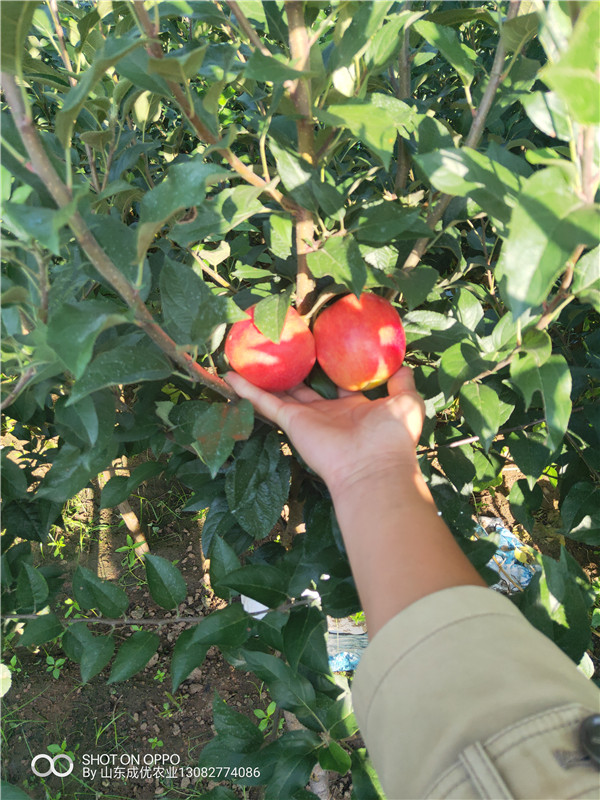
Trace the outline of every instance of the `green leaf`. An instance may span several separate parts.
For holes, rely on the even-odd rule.
[[[387,21],[370,38],[364,51],[364,57],[368,71],[381,71],[394,57],[402,45],[401,31],[407,28],[412,20],[421,16],[423,12],[412,12],[406,9],[388,17]]]
[[[285,574],[277,567],[267,564],[247,565],[228,573],[221,579],[220,584],[237,591],[272,608],[276,608],[287,599],[287,580]]]
[[[0,786],[1,794],[4,800],[32,800],[31,796],[26,794],[22,789],[17,786],[12,785],[1,779]],[[3,5],[15,5],[12,3],[6,3]],[[2,27],[4,27],[4,23],[2,21]]]
[[[366,49],[372,36],[379,32],[392,2],[365,2],[356,5],[348,18],[348,25],[344,27],[344,31],[340,41],[336,45],[331,54],[328,67],[330,71],[351,65],[354,59]]]
[[[271,295],[258,302],[255,307],[253,320],[255,325],[261,333],[275,343],[279,343],[286,316],[291,302],[291,288],[281,293]]]
[[[520,14],[515,17],[504,22],[501,29],[501,40],[509,52],[520,52],[523,46],[530,40],[537,35],[540,19],[537,12]]]
[[[558,167],[549,167],[536,172],[526,180],[511,217],[508,237],[503,246],[496,271],[501,293],[515,317],[519,317],[529,309],[539,306],[545,301],[555,281],[564,269],[574,250],[579,245],[593,246],[597,244],[598,218],[595,208],[585,206],[570,184],[563,170]]]
[[[62,107],[55,117],[55,132],[64,148],[69,145],[74,125],[81,110],[85,104],[93,95],[94,86],[98,83],[108,69],[116,64],[123,56],[144,44],[137,30],[125,36],[107,38],[103,47],[96,53],[91,66],[79,76],[77,85],[70,89],[63,102]]]
[[[212,545],[208,554],[210,558],[210,578],[211,586],[215,594],[223,599],[228,600],[237,592],[231,590],[222,583],[226,576],[240,567],[240,561],[233,548],[220,536],[214,536]]]
[[[30,610],[34,612],[40,610],[45,604],[47,600],[49,592],[47,582],[39,570],[27,563],[22,563],[17,577],[16,594],[17,610],[26,611]]]
[[[160,272],[160,290],[164,317],[167,331],[178,344],[196,344],[206,348],[206,343],[219,325],[243,319],[247,316],[228,298],[214,295],[203,280],[190,267],[167,258]]]
[[[145,49],[132,51],[119,60],[117,70],[119,74],[130,81],[135,86],[144,90],[149,91],[162,96],[168,97],[170,93],[168,86],[165,80],[156,74],[151,74],[149,66],[150,58]]]
[[[511,433],[508,438],[508,444],[512,458],[526,477],[530,490],[532,490],[535,484],[550,461],[552,450],[546,446],[546,438],[542,431],[523,431]]]
[[[247,439],[251,435],[253,424],[253,410],[251,405],[246,399],[227,403],[209,403],[205,401],[185,401],[171,408],[168,420],[174,426],[173,431],[175,440],[183,445],[191,444],[209,468],[213,478],[232,452],[235,442]]]
[[[314,187],[316,181],[313,169],[307,161],[279,145],[271,136],[269,142],[269,147],[275,158],[279,175],[284,186],[293,198],[304,207],[313,211],[317,211],[317,203],[314,193]]]
[[[582,481],[571,487],[561,506],[561,517],[565,527],[564,534],[570,538],[593,547],[600,547],[600,488],[589,482]]]
[[[191,628],[183,631],[179,636],[173,650],[171,665],[172,689],[174,693],[181,684],[190,674],[193,670],[202,665],[204,661],[209,646],[198,644],[194,639],[195,628]]]
[[[308,680],[293,670],[280,659],[268,654],[255,651],[244,650],[243,656],[249,667],[259,678],[267,683],[270,695],[278,705],[295,713],[300,713],[311,710],[316,698],[314,688]]]
[[[206,51],[208,45],[198,46],[194,43],[191,47],[186,46],[173,50],[159,58],[149,57],[148,62],[148,72],[153,75],[158,75],[165,79],[184,83],[189,79],[196,76],[203,62]]]
[[[95,342],[99,334],[108,328],[128,321],[128,315],[124,314],[120,308],[106,300],[91,299],[78,303],[64,303],[52,308],[48,324],[47,339],[48,343],[55,351],[76,379],[80,378],[92,356]]]
[[[515,360],[511,363],[510,372],[512,381],[520,391],[525,401],[526,409],[530,406],[535,393],[540,392],[545,413],[547,428],[546,445],[553,451],[557,449],[561,443],[569,422],[572,406],[570,394],[572,381],[570,371],[567,363],[561,355],[552,355],[540,366],[535,365],[530,358]]]
[[[575,267],[573,282],[571,288],[572,292],[576,295],[581,302],[590,303],[600,314],[600,247],[596,247],[580,258]]]
[[[88,484],[88,482],[100,472],[108,467],[116,455],[117,443],[112,436],[107,445],[102,448],[95,447],[83,450],[73,444],[67,443],[60,447],[57,455],[53,458],[51,470],[44,476],[36,493],[36,499],[44,498],[54,502],[62,504],[75,495]]]
[[[114,661],[107,683],[110,684],[126,680],[142,669],[156,651],[160,643],[160,638],[157,634],[145,631],[135,631],[121,646]]]
[[[276,214],[271,214],[269,218],[269,229],[270,235],[269,239],[271,252],[277,257],[286,260],[291,254],[293,228],[292,221],[289,217],[280,216]]]
[[[540,72],[539,77],[560,96],[576,121],[584,125],[597,125],[600,121],[600,51],[598,37],[600,26],[600,6],[596,3],[586,3],[580,11],[567,47],[558,60],[553,61]]]
[[[461,149],[442,149],[414,156],[414,160],[423,171],[435,188],[447,194],[471,198],[487,213],[502,225],[508,223],[512,207],[523,182],[522,176],[507,168],[497,161],[470,148]]]
[[[412,112],[409,106],[397,100],[394,105],[389,102],[395,98],[372,94],[364,102],[353,101],[343,105],[331,105],[325,110],[316,110],[316,115],[321,122],[334,127],[347,128],[371,150],[381,161],[385,169],[388,170],[396,139],[396,132],[407,122],[412,128]],[[396,109],[402,109],[399,114]]]
[[[40,4],[39,0],[23,0],[17,3],[13,2],[0,3],[0,34],[1,38],[0,51],[0,61],[2,71],[12,75],[21,75],[23,60],[25,54],[25,45],[26,37],[30,29],[36,8]]]
[[[347,678],[336,674],[335,678],[337,685],[342,687],[342,692],[328,708],[322,718],[323,722],[328,730],[331,737],[335,739],[343,739],[354,735],[358,730],[358,725],[354,715],[352,698],[350,688],[348,684]]]
[[[259,49],[254,49],[244,68],[244,77],[253,80],[264,82],[270,82],[276,84],[282,84],[286,81],[291,80],[295,80],[301,77],[311,75],[311,71],[302,71],[294,69],[291,63],[276,55],[269,56],[262,54]]]
[[[160,474],[164,469],[164,465],[153,461],[148,461],[141,464],[134,469],[128,477],[124,476],[115,476],[108,481],[102,490],[101,497],[100,508],[111,508],[118,505],[126,500],[134,491],[138,486],[147,480]]]
[[[558,646],[577,664],[588,647],[590,636],[589,617],[588,608],[593,604],[594,594],[586,575],[571,555],[562,546],[559,562],[545,555],[541,556],[543,572],[534,576],[526,590],[517,598],[518,606],[527,619]]]
[[[509,496],[510,509],[517,522],[523,526],[527,531],[532,531],[535,523],[533,514],[540,509],[543,501],[543,495],[540,486],[535,482],[532,489],[528,486],[528,482],[524,479],[516,480],[511,488]]]
[[[12,675],[10,669],[3,662],[0,666],[0,698],[4,696],[10,690],[12,683]]]
[[[85,684],[93,677],[102,671],[110,661],[114,653],[115,647],[115,642],[113,636],[95,636],[91,635],[91,640],[86,642],[85,646],[82,650],[80,665],[81,680]]]
[[[244,444],[227,474],[225,487],[228,504],[232,513],[242,527],[257,539],[267,535],[279,518],[289,491],[290,469],[289,459],[282,455],[280,442],[276,433],[272,431],[264,438],[256,436]]]
[[[296,791],[305,787],[309,780],[312,771],[317,761],[317,751],[321,742],[317,735],[310,730],[289,731],[278,739],[281,749],[276,761],[274,771],[267,785],[265,800],[279,800],[283,798],[294,797]]]
[[[24,498],[27,494],[28,486],[28,481],[26,473],[23,467],[19,465],[17,459],[20,459],[20,454],[16,450],[3,447],[0,453],[2,497],[3,503],[7,503],[14,499]],[[14,458],[9,458],[9,452]]]
[[[392,201],[384,201],[360,210],[356,221],[355,236],[359,241],[371,244],[386,244],[396,239],[414,239],[422,237],[431,237],[433,234],[431,230],[419,217],[419,209],[408,209]]]
[[[315,671],[326,675],[330,674],[326,640],[327,624],[325,616],[317,607],[303,607],[291,610],[288,621],[283,630],[284,651],[291,668],[298,669],[299,662]]]
[[[204,162],[203,156],[198,156],[184,163],[176,164],[170,167],[166,178],[157,186],[145,194],[140,206],[140,218],[138,229],[137,255],[138,261],[142,259],[157,233],[169,219],[184,209],[203,204],[208,186],[230,177],[230,172],[212,164]]]
[[[144,561],[149,590],[153,600],[164,609],[174,609],[185,599],[187,588],[186,583],[179,570],[171,562],[164,558],[156,555],[145,554]]]
[[[377,774],[368,756],[365,748],[359,748],[353,752],[351,757],[352,763],[352,791],[351,800],[385,800],[385,795],[382,788]]]
[[[25,629],[17,643],[22,646],[40,645],[53,640],[60,636],[64,630],[57,616],[52,613],[40,615],[35,619],[26,622]]]
[[[553,138],[569,141],[573,135],[572,126],[565,105],[559,96],[553,92],[544,92],[539,91],[528,93],[520,99],[529,118],[540,131]]]
[[[409,311],[417,307],[423,303],[437,282],[440,276],[439,272],[434,268],[420,263],[416,268],[404,271],[400,270],[395,275],[396,280],[408,307]]]
[[[358,297],[365,285],[367,277],[365,264],[356,240],[348,234],[342,237],[338,236],[329,237],[322,248],[307,254],[307,262],[310,270],[315,278],[330,276],[338,283],[347,287]]]
[[[119,587],[99,578],[93,571],[79,565],[74,573],[72,582],[74,597],[82,609],[89,610],[96,608],[105,616],[109,618],[114,618],[122,616],[128,608],[129,600],[125,592]]]
[[[39,497],[40,489],[33,500],[13,500],[3,508],[2,523],[8,534],[35,541],[44,542],[52,525],[60,514],[65,500],[71,497],[71,494],[61,495],[60,501],[56,502],[44,500]]]
[[[109,386],[161,379],[170,375],[172,370],[170,363],[156,345],[144,335],[140,337],[137,333],[118,340],[111,349],[99,353],[90,363],[81,377],[74,385],[67,405],[71,405],[87,395],[100,389]]]
[[[211,613],[191,630],[195,631],[191,640],[197,645],[226,647],[233,648],[239,647],[249,638],[251,619],[244,610],[241,604],[237,603]]]
[[[225,746],[228,746],[233,753],[252,753],[259,749],[264,742],[263,735],[247,716],[233,710],[215,692],[213,703],[213,720],[216,731]]]
[[[18,204],[7,202],[3,203],[3,223],[13,234],[23,241],[29,244],[36,241],[55,255],[60,255],[60,232],[75,211],[75,201],[60,209],[56,209]]]
[[[439,385],[447,400],[451,399],[460,388],[468,381],[490,368],[491,364],[481,357],[480,350],[475,345],[468,341],[461,341],[447,348],[442,356],[438,373]]]
[[[223,239],[227,233],[241,225],[256,214],[265,213],[267,209],[258,198],[265,190],[259,187],[241,185],[233,188],[225,189],[213,196],[197,209],[197,215],[194,221],[185,223],[180,222],[172,226],[169,238],[184,247],[206,240]],[[198,253],[202,258],[202,250]]]
[[[421,19],[414,23],[413,28],[433,47],[437,48],[441,54],[451,65],[455,69],[464,85],[469,86],[474,79],[476,54],[471,48],[461,42],[456,31],[446,26],[439,25],[428,20]]]
[[[497,393],[489,386],[479,383],[469,383],[461,388],[459,395],[462,413],[470,427],[479,438],[484,451],[488,451],[498,431],[499,426],[500,402]]]
[[[326,770],[334,770],[344,775],[351,767],[351,757],[336,741],[331,741],[327,747],[320,748],[318,752],[319,765]]]

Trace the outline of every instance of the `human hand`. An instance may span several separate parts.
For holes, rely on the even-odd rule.
[[[346,489],[357,481],[394,469],[417,469],[415,450],[422,429],[425,413],[423,400],[416,391],[412,371],[405,365],[388,380],[388,397],[370,400],[363,393],[338,390],[338,399],[326,400],[303,383],[285,393],[271,394],[255,386],[236,373],[228,373],[225,379],[240,396],[250,400],[257,411],[285,430],[306,463],[324,479],[332,493],[342,488]]]

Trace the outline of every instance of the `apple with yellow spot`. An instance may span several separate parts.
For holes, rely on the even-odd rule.
[[[290,307],[287,311],[279,342],[273,342],[260,331],[254,323],[254,305],[247,309],[248,318],[234,323],[227,336],[225,343],[225,353],[231,366],[235,371],[260,388],[273,392],[287,391],[303,381],[307,376],[314,365],[316,358],[314,338],[307,324],[294,308]]]
[[[371,293],[362,293],[359,297],[349,294],[334,302],[320,313],[313,327],[318,362],[328,376],[338,387],[352,391],[362,391],[374,388],[386,382],[402,365],[406,348],[406,336],[398,313],[390,302],[379,296]]]

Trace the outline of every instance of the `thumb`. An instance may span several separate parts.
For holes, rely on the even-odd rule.
[[[415,385],[413,372],[411,368],[407,366],[402,366],[395,374],[390,377],[387,384],[389,397],[393,397],[402,394],[418,394]]]

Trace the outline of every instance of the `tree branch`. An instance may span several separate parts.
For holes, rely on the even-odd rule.
[[[98,272],[115,290],[134,312],[136,322],[170,359],[183,368],[192,378],[229,399],[238,397],[224,381],[201,366],[186,353],[181,351],[177,345],[155,321],[134,287],[129,283],[100,246],[79,213],[75,212],[68,221],[69,226],[83,249]],[[13,76],[2,72],[2,84],[10,110],[35,172],[42,180],[58,206],[62,208],[68,205],[72,199],[71,192],[59,177],[44,150],[33,123],[28,119],[19,89]]]
[[[125,625],[146,626],[160,626],[184,623],[196,624],[206,620],[209,615],[201,616],[187,616],[175,615],[171,617],[167,617],[148,619],[137,619],[129,617],[111,618],[98,617],[86,618],[77,618],[71,621],[74,624],[78,622],[107,625],[114,627]],[[272,610],[283,612],[301,606],[311,605],[315,601],[311,598],[305,598],[285,603]],[[33,613],[21,614],[0,614],[0,620],[28,620],[39,619],[42,615]],[[253,612],[245,612],[250,616],[257,616],[265,613],[260,610]],[[62,622],[66,622],[66,618],[63,618]]]
[[[506,52],[504,44],[500,38],[497,48],[489,80],[485,91],[470,128],[469,132],[463,146],[473,148],[477,147],[484,129],[485,121],[490,110],[496,92],[503,78],[503,68]],[[452,199],[451,195],[441,194],[434,208],[430,209],[425,223],[433,230],[441,219]],[[429,237],[424,237],[416,242],[415,246],[403,264],[403,269],[408,270],[413,269],[417,266],[428,247]],[[510,4],[507,19],[516,18],[520,5],[520,0],[510,0]]]
[[[218,139],[205,125],[198,116],[193,106],[191,106],[187,95],[178,83],[170,80],[165,80],[181,111],[186,117],[199,138],[213,146],[226,160],[232,168],[245,180],[252,185],[262,189],[286,210],[293,214],[298,212],[299,207],[291,199],[287,198],[278,190],[271,186],[238,158],[228,147],[218,147]],[[160,42],[156,37],[158,32],[154,24],[150,19],[142,0],[134,0],[133,9],[142,28],[151,41],[147,48],[153,58],[162,58],[164,54]]]
[[[297,260],[296,305],[300,314],[305,315],[310,309],[316,284],[308,268],[307,256],[314,238],[314,222],[312,212],[300,207],[296,215],[296,229],[295,233]],[[311,165],[315,166],[314,139],[314,125],[313,121],[310,79],[302,77],[290,82],[288,86],[291,98],[299,117],[296,122],[299,155]],[[300,0],[286,0],[285,5],[288,21],[290,51],[296,68],[302,71],[308,67],[310,55],[309,39],[304,17],[304,3]]]

